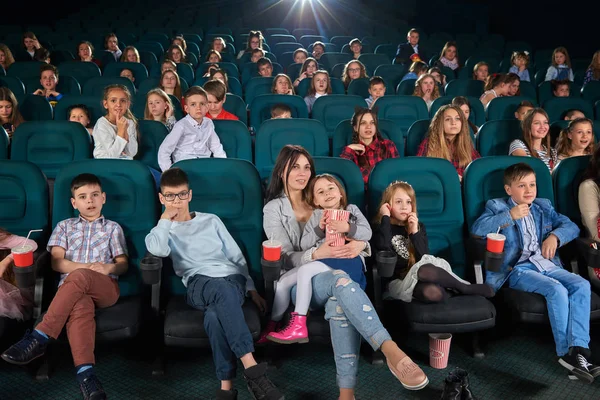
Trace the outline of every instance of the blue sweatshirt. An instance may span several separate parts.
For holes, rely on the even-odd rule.
[[[152,229],[145,239],[147,250],[154,255],[160,257],[171,257],[176,275],[181,277],[183,284],[187,287],[188,279],[197,274],[216,278],[237,274],[241,274],[247,279],[246,290],[255,290],[255,285],[248,272],[248,268],[244,257],[239,247],[220,219],[215,215],[196,212],[191,212],[192,219],[184,222],[172,221],[165,219],[160,219],[156,227]]]

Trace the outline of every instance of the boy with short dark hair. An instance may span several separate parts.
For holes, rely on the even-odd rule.
[[[256,63],[257,63],[258,74],[262,77],[272,77],[273,71],[273,66],[271,60],[265,57],[261,57]]]
[[[486,271],[486,282],[496,290],[501,288],[507,281],[510,288],[540,294],[545,297],[550,321],[560,365],[568,369],[579,379],[591,383],[600,373],[600,368],[590,363],[589,332],[591,294],[589,282],[580,276],[563,269],[556,250],[579,236],[579,228],[569,218],[556,212],[549,200],[536,198],[536,178],[534,170],[526,163],[517,163],[504,170],[504,188],[509,197],[489,200],[483,213],[472,226],[472,234],[477,237],[485,238],[489,233],[499,232],[505,236],[503,263],[499,272]]]
[[[525,117],[525,116],[529,111],[534,109],[535,107],[530,101],[524,100],[519,104],[519,105],[516,110],[514,115],[517,120],[522,121]]]
[[[370,95],[369,97],[365,99],[366,103],[368,104],[368,108],[371,109],[377,100],[385,95],[386,88],[385,83],[382,77],[378,76],[373,76],[369,81],[369,86],[368,91]]]
[[[52,268],[61,274],[59,287],[41,323],[37,325],[34,331],[25,335],[23,339],[4,352],[1,357],[11,364],[24,365],[44,355],[49,339],[58,337],[66,325],[67,334],[80,386],[84,399],[105,399],[106,395],[95,373],[94,366],[95,308],[105,308],[114,305],[119,297],[118,276],[124,274],[128,268],[127,248],[123,231],[119,224],[105,218],[101,212],[106,200],[99,178],[88,173],[76,176],[71,183],[71,205],[79,211],[79,216],[61,221],[56,226],[49,240],[47,248],[52,258]]]
[[[418,61],[422,61],[427,62],[428,58],[424,50],[420,47],[419,43],[420,35],[418,30],[412,27],[407,34],[407,42],[399,45],[396,55],[396,64],[403,64]]]
[[[566,79],[564,80],[551,80],[551,86],[554,97],[569,97],[570,95],[570,80]]]
[[[274,119],[287,119],[292,118],[291,109],[288,105],[282,103],[278,103],[278,104],[273,105],[271,109],[271,118]]]
[[[50,64],[45,64],[40,67],[40,83],[43,89],[38,89],[32,94],[37,95],[44,96],[54,108],[58,102],[63,96],[62,94],[56,91],[56,89],[59,79],[58,69],[54,66]]]
[[[165,171],[170,168],[172,164],[184,159],[204,158],[212,156],[216,158],[226,158],[226,154],[220,141],[215,131],[213,121],[209,118],[205,118],[208,108],[208,97],[206,91],[199,86],[192,86],[184,94],[186,117],[178,121],[159,147],[158,156],[158,163],[162,170]]]
[[[258,60],[264,57],[265,57],[265,53],[263,49],[259,48],[254,48],[251,53],[251,57],[250,61],[254,63],[258,62]]]
[[[213,120],[239,120],[239,118],[233,114],[226,111],[223,107],[226,100],[227,87],[221,80],[213,79],[206,82],[203,87],[207,94],[208,108],[208,112],[205,116]]]
[[[187,290],[187,301],[189,305],[204,312],[204,324],[211,344],[217,377],[221,382],[221,388],[217,392],[217,400],[238,399],[232,381],[236,374],[237,359],[241,360],[245,369],[243,376],[254,399],[276,400],[285,398],[266,376],[266,363],[257,364],[252,354],[254,350],[253,339],[245,321],[242,305],[248,296],[262,313],[266,310],[266,303],[256,290],[241,250],[218,216],[211,214],[189,211],[189,205],[192,195],[187,174],[179,168],[173,168],[164,172],[161,177],[159,199],[166,208],[160,220],[147,236],[145,241],[148,251],[158,257],[172,257],[175,274],[180,277]]]

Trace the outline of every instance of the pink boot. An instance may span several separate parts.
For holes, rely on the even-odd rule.
[[[257,344],[264,344],[269,342],[267,339],[267,335],[277,330],[279,323],[279,321],[277,321],[269,320],[265,328],[261,333],[259,339],[257,340]]]
[[[301,343],[306,343],[309,341],[305,315],[301,315],[295,312],[291,312],[291,318],[287,326],[277,332],[272,332],[267,335],[267,339],[274,342],[282,344]]]

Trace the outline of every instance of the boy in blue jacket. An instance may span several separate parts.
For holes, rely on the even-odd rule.
[[[556,212],[548,199],[536,199],[537,192],[535,171],[527,164],[518,162],[504,170],[504,188],[509,197],[489,200],[483,213],[472,226],[472,235],[485,238],[488,233],[495,233],[500,227],[500,233],[506,236],[503,263],[499,272],[486,271],[486,282],[497,291],[507,280],[510,288],[543,295],[546,299],[549,317],[559,359],[561,365],[571,371],[572,375],[590,384],[600,373],[600,367],[590,364],[589,330],[591,295],[589,282],[581,277],[563,269],[556,251],[558,247],[564,245],[578,237],[579,229],[569,218]]]
[[[158,257],[171,257],[174,270],[187,288],[187,301],[190,306],[204,311],[204,326],[210,340],[217,376],[221,383],[221,389],[217,391],[217,400],[237,400],[237,392],[233,387],[232,379],[236,376],[237,359],[241,360],[245,369],[243,375],[249,389],[256,400],[285,400],[280,392],[266,376],[267,363],[257,364],[253,356],[253,340],[241,307],[248,295],[263,313],[267,305],[255,288],[242,252],[220,219],[215,215],[189,211],[192,194],[187,176],[180,168],[170,168],[161,175],[159,199],[166,208],[157,225],[146,237],[145,241],[148,251]]]

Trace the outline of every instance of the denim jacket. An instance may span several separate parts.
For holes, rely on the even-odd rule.
[[[471,232],[474,237],[485,238],[488,233],[495,233],[500,226],[500,234],[505,235],[506,239],[504,247],[504,260],[499,272],[486,271],[486,282],[497,290],[506,282],[514,267],[520,259],[523,249],[522,229],[521,224],[515,223],[510,214],[511,205],[508,198],[502,198],[489,200],[483,213],[472,226]],[[536,226],[536,232],[540,246],[550,234],[554,234],[558,239],[559,248],[579,236],[579,228],[567,217],[556,212],[549,200],[538,198],[531,204],[530,211]],[[551,261],[556,265],[562,266],[557,253]]]

